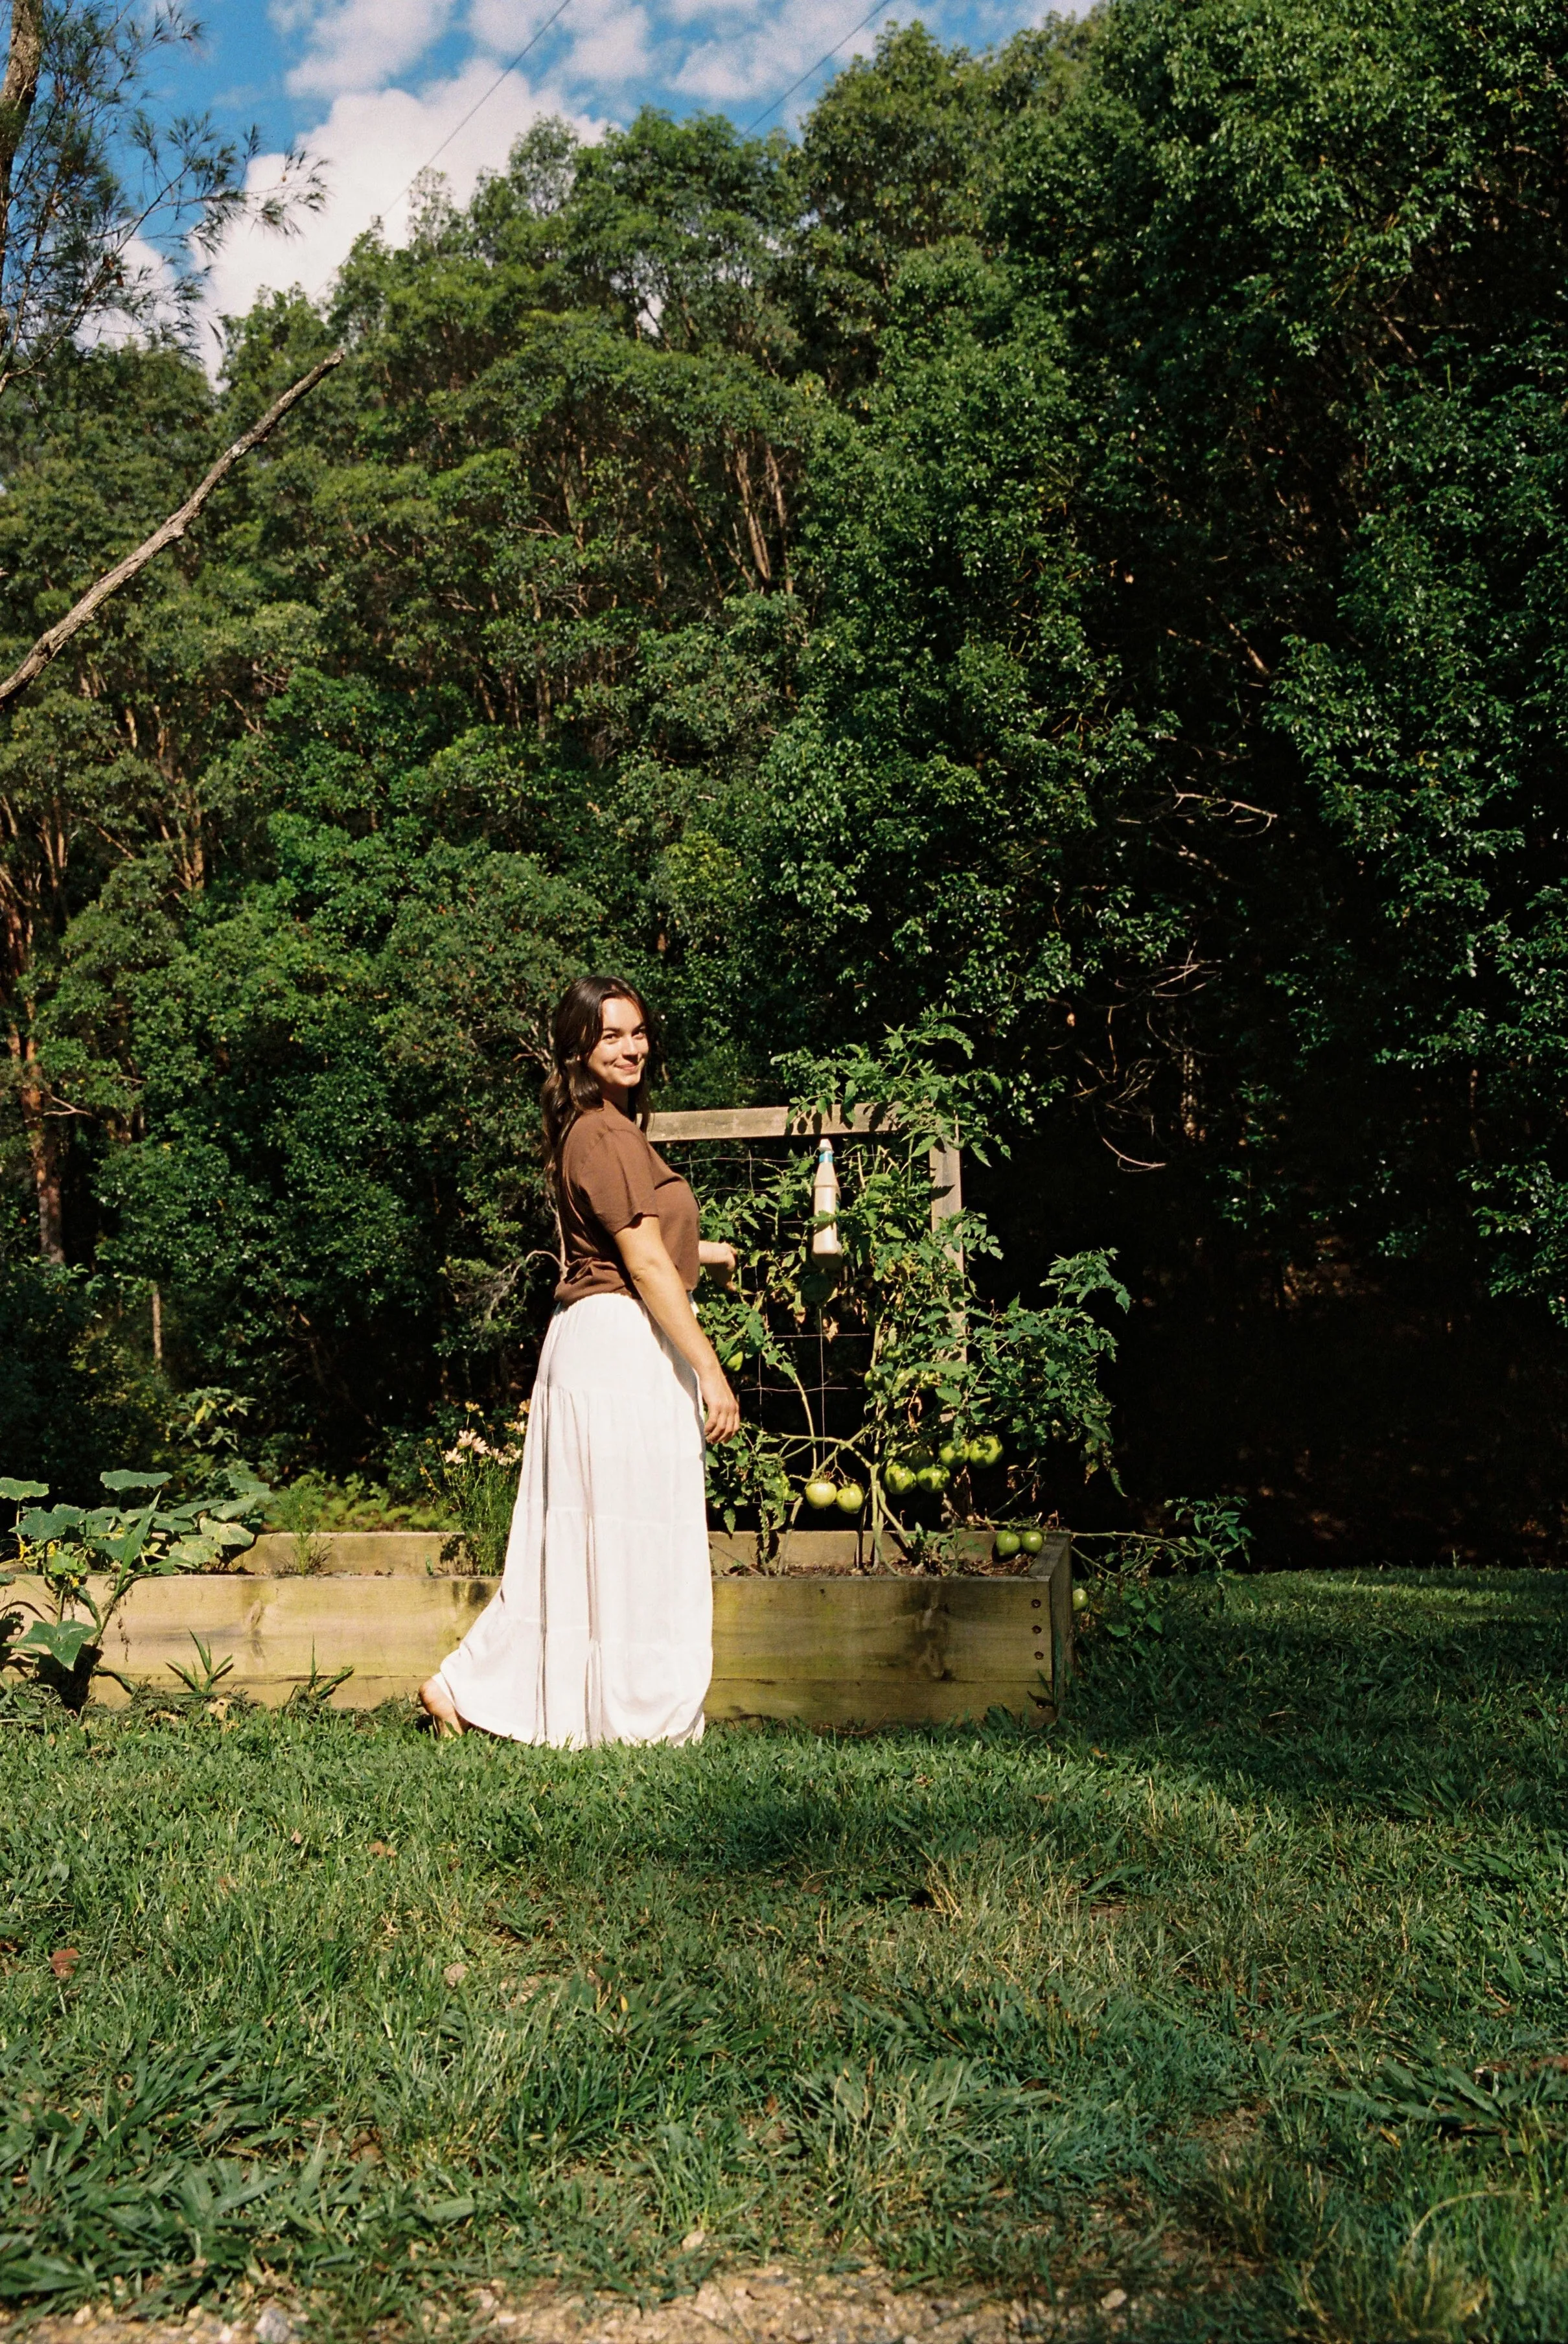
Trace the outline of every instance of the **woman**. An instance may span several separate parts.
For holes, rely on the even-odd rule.
[[[738,1403],[690,1302],[701,1266],[732,1271],[733,1248],[699,1240],[693,1192],[653,1150],[643,1129],[650,1045],[647,1008],[630,985],[592,975],[568,986],[553,1020],[553,1067],[544,1087],[545,1158],[561,1218],[563,1272],[536,1380],[502,1586],[467,1636],[420,1690],[421,1702],[443,1734],[474,1727],[520,1741],[578,1747],[607,1742],[697,1741],[711,1669],[711,1584],[704,1492],[703,1442],[729,1439],[740,1422]]]

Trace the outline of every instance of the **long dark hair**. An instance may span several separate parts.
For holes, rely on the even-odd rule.
[[[648,1116],[648,1096],[654,1059],[652,1018],[637,987],[610,975],[590,975],[573,981],[557,1006],[552,1022],[552,1066],[542,1088],[543,1159],[552,1186],[558,1181],[561,1152],[568,1134],[581,1115],[603,1105],[601,1086],[586,1062],[601,1036],[604,1004],[613,999],[625,999],[635,1005],[649,1032],[650,1047],[642,1079],[631,1098],[631,1115],[645,1127]]]

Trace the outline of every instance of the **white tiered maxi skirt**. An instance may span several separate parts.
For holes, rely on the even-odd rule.
[[[545,1338],[530,1409],[520,1480],[500,1590],[440,1671],[458,1713],[470,1726],[522,1742],[583,1748],[608,1742],[690,1742],[700,1738],[712,1662],[712,1591],[704,1490],[702,1418],[697,1379],[635,1298],[601,1294],[558,1308]]]

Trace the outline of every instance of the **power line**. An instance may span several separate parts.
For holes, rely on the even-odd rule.
[[[456,136],[467,126],[508,76],[527,57],[570,5],[570,0],[559,0],[553,13],[542,23],[521,50],[508,62],[462,118],[446,136],[426,162],[421,165],[395,199],[385,208],[389,212],[407,196],[426,171],[429,170]],[[317,288],[311,298],[319,298],[337,273],[334,268]]]
[[[835,56],[844,45],[879,15],[887,13],[891,0],[879,0],[879,4],[870,10],[786,90],[783,94],[769,104],[740,134],[743,137],[749,136]]]
[[[506,66],[457,124],[449,132],[387,208],[394,209],[412,189],[425,171],[430,169],[450,143],[484,106],[508,76],[522,63],[570,5],[570,0],[559,0],[559,4],[522,48]]]
[[[461,131],[469,124],[508,77],[520,66],[568,7],[571,0],[558,0],[558,5],[447,134],[387,207],[387,212],[395,210]],[[881,0],[851,27],[802,75],[748,125],[740,135],[749,136],[839,52],[846,43],[880,15],[886,14],[892,0]]]

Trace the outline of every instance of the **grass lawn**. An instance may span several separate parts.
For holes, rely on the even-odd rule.
[[[695,2285],[718,2259],[876,2258],[907,2278],[988,2279],[1085,2308],[1075,2332],[1093,2336],[1108,2288],[1129,2293],[1115,2332],[1173,2338],[1568,2336],[1568,1581],[1539,1575],[1261,1577],[1213,1594],[1179,1589],[1156,1656],[1096,1641],[1064,1725],[1044,1735],[999,1726],[827,1739],[784,1729],[715,1731],[699,1750],[560,1754],[418,1735],[408,1714],[136,1713],[0,1739],[0,2300],[220,2298],[247,2272],[302,2295],[327,2335],[439,2304],[481,2276],[561,2275],[654,2294]]]

